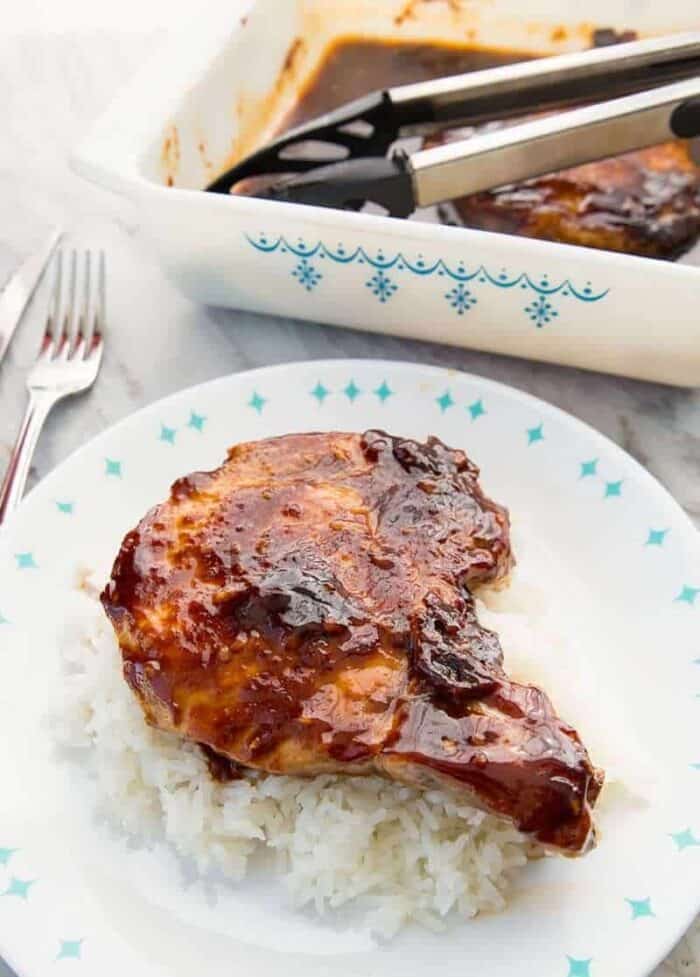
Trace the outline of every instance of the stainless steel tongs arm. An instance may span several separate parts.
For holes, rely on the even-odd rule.
[[[667,36],[515,63],[509,65],[388,89],[388,95],[403,129],[417,128],[438,123],[463,121],[472,124],[524,115],[535,110],[539,111],[610,99],[690,78],[700,76],[700,32]]]
[[[536,176],[557,171],[590,161],[665,142],[673,138],[692,138],[700,135],[700,77],[649,91],[538,119],[411,154],[407,162],[417,206],[426,206]]]
[[[328,165],[329,158],[343,158],[349,163],[368,158],[383,158],[402,133],[429,129],[449,123],[475,125],[485,121],[517,117],[540,111],[605,100],[700,75],[700,32],[618,44],[608,47],[551,57],[375,92],[344,105],[279,136],[221,174],[207,188],[210,192],[227,193],[243,178],[276,174],[307,174]]]

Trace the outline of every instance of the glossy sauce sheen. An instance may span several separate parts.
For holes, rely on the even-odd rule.
[[[120,640],[126,677],[152,724],[178,732],[241,764],[275,773],[376,772],[413,784],[447,786],[465,793],[470,801],[510,819],[541,842],[574,854],[586,849],[592,837],[590,810],[602,784],[575,732],[558,718],[543,691],[511,682],[504,673],[499,639],[477,623],[471,589],[506,578],[512,565],[507,512],[482,494],[475,465],[434,438],[423,444],[370,430],[363,435],[338,433],[293,435],[236,446],[220,470],[186,476],[174,484],[169,500],[151,511],[124,542],[101,600]]]
[[[694,160],[688,142],[677,140],[671,142],[583,165],[455,200],[452,207],[460,223],[474,228],[655,258],[675,259],[695,245],[700,233],[700,169]],[[471,131],[452,130],[429,141],[432,145],[467,137]]]

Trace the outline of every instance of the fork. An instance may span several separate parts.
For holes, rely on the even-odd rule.
[[[54,405],[64,398],[87,390],[93,385],[101,365],[105,324],[105,254],[100,251],[97,274],[93,275],[91,251],[86,251],[81,263],[83,275],[79,274],[77,253],[74,249],[71,255],[65,302],[63,301],[64,253],[60,251],[56,254],[54,283],[45,329],[36,361],[27,377],[28,403],[0,492],[0,526],[18,505],[23,495],[32,458],[44,423]],[[77,299],[78,279],[82,277],[82,300]]]

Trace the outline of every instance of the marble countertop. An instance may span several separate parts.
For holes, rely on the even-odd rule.
[[[137,33],[113,31],[0,35],[0,282],[22,256],[37,245],[52,224],[64,227],[75,245],[104,247],[108,256],[110,334],[102,373],[92,393],[63,404],[50,417],[32,468],[32,481],[41,478],[78,446],[132,410],[178,389],[226,373],[279,362],[336,357],[367,357],[418,361],[462,369],[509,383],[562,407],[607,434],[647,467],[700,525],[700,390],[681,390],[429,344],[336,329],[322,325],[195,306],[181,296],[134,240],[134,229],[124,220],[118,200],[86,185],[69,171],[65,154],[158,39],[159,31]],[[35,354],[46,299],[38,294],[0,370],[0,475],[4,469],[24,404],[24,375]],[[656,973],[655,977],[700,977],[700,922]]]

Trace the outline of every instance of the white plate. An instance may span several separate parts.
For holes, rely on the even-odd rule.
[[[437,965],[445,976],[472,973],[494,977],[642,977],[663,957],[697,912],[700,868],[700,666],[697,631],[700,608],[700,543],[690,521],[661,487],[620,449],[584,425],[536,399],[481,378],[416,365],[336,360],[271,368],[221,379],[177,394],[130,417],[79,451],[36,488],[0,539],[0,797],[0,951],[23,977],[72,972],[136,977],[244,974],[251,977],[336,975],[418,977]],[[570,627],[597,635],[585,652],[605,680],[607,696],[638,743],[656,779],[647,804],[623,806],[607,818],[599,848],[583,860],[547,859],[525,869],[515,899],[504,913],[458,924],[441,935],[411,927],[388,945],[374,946],[367,935],[289,911],[276,887],[251,881],[213,901],[198,887],[182,888],[168,862],[125,849],[90,820],[78,773],[55,761],[43,719],[56,665],[58,639],[78,563],[107,566],[123,534],[181,473],[217,465],[233,441],[309,429],[361,430],[373,425],[422,438],[432,433],[465,450],[481,465],[487,490],[533,522],[556,557],[564,561],[580,584],[552,597],[571,609]],[[606,713],[590,701],[591,722],[606,726]]]

